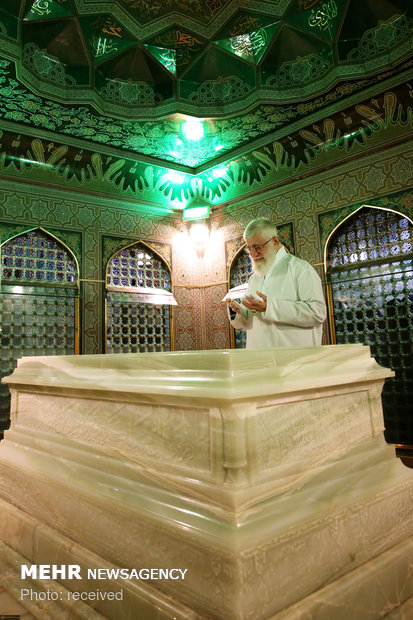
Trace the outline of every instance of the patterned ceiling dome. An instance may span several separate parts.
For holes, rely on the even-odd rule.
[[[325,93],[340,81],[374,75],[406,59],[412,53],[412,0],[275,0],[243,2],[243,8],[234,0],[159,0],[148,3],[144,0],[2,0],[0,11],[0,45],[4,55],[17,62],[17,78],[37,93],[61,102],[91,104],[99,111],[130,119],[152,118],[179,113],[196,116],[232,115],[261,104],[287,104]]]

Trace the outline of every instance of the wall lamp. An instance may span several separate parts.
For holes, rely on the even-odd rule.
[[[206,221],[209,216],[210,209],[210,205],[204,201],[198,199],[186,207],[183,212],[183,220],[190,224],[189,232],[189,236],[198,258],[203,258],[209,239],[209,228]]]
[[[209,239],[209,230],[208,226],[204,223],[196,223],[191,225],[190,231],[189,233],[190,239],[198,257],[203,259],[205,252]]]
[[[208,204],[202,204],[198,201],[184,208],[183,215],[183,220],[188,221],[201,220],[205,219],[209,217],[210,205]]]

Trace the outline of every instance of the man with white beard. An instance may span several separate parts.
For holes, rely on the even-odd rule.
[[[288,253],[280,242],[276,226],[268,218],[259,218],[250,222],[243,233],[251,259],[254,272],[249,280],[247,294],[242,300],[241,305],[234,301],[228,301],[230,320],[233,327],[247,329],[247,348],[252,349],[283,347],[299,347],[321,345],[322,325],[326,317],[326,309],[320,277],[309,263]]]

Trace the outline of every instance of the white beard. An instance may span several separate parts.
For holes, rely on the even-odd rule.
[[[276,255],[276,250],[274,254],[269,256],[263,261],[256,262],[253,258],[251,258],[253,266],[254,271],[261,277],[265,277],[270,270],[273,265]]]

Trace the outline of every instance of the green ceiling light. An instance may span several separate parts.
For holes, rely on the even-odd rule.
[[[194,202],[184,208],[183,215],[183,219],[188,221],[204,219],[208,218],[210,209],[210,204],[198,204]]]
[[[196,120],[190,120],[182,123],[182,133],[186,139],[191,140],[197,141],[204,137],[204,126],[202,121]]]
[[[226,175],[228,171],[228,167],[222,166],[221,167],[215,168],[212,171],[212,176],[215,178],[221,178]]]
[[[185,181],[185,177],[181,174],[173,170],[169,170],[164,176],[165,180],[167,180],[176,185],[182,185]]]

